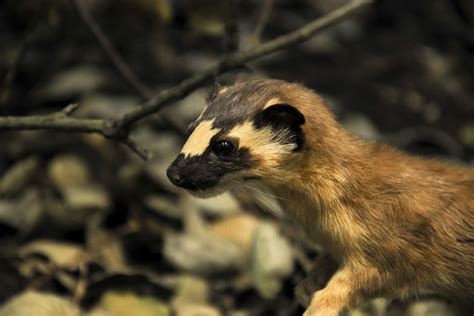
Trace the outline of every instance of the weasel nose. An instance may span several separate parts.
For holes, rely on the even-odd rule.
[[[175,170],[171,169],[173,168],[168,168],[167,171],[167,176],[172,183],[177,186],[179,186],[183,183],[183,179],[181,175]]]

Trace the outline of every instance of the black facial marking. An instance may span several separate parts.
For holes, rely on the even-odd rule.
[[[234,150],[232,153],[226,156],[218,156],[212,153],[212,149],[208,148],[202,155],[196,156],[186,157],[182,154],[179,155],[167,170],[167,176],[174,185],[193,191],[204,190],[212,188],[217,185],[221,179],[225,174],[250,168],[255,163],[247,149],[243,148]]]
[[[290,136],[287,142],[295,143],[297,146],[294,151],[298,151],[303,146],[304,136],[301,127],[305,122],[305,116],[294,107],[288,104],[276,104],[267,108],[255,116],[254,123],[257,128],[262,128],[268,125],[272,130],[277,131],[282,129],[286,129],[290,132]]]

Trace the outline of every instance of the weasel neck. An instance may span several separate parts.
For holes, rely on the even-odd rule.
[[[362,239],[366,233],[360,217],[360,212],[354,212],[351,204],[347,199],[357,196],[364,200],[363,175],[373,162],[374,158],[368,153],[371,145],[358,140],[357,146],[349,145],[345,147],[338,148],[339,152],[333,151],[331,155],[321,155],[316,152],[305,158],[306,163],[301,165],[301,169],[296,172],[291,173],[285,178],[269,185],[274,194],[282,198],[280,204],[290,217],[302,224],[309,237],[319,241],[326,249],[330,249],[335,258],[342,260],[358,248],[358,240]]]

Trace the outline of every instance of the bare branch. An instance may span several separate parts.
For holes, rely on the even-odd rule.
[[[153,94],[152,90],[144,83],[139,78],[126,61],[119,53],[115,47],[114,47],[106,33],[102,29],[87,8],[83,0],[74,0],[75,4],[80,16],[84,23],[89,29],[101,47],[103,49],[125,81],[134,89],[137,94],[141,97],[142,101],[149,99]],[[180,131],[184,132],[185,127],[180,125],[168,115],[164,115],[163,118],[166,122]]]
[[[253,60],[304,41],[321,31],[354,14],[364,7],[374,2],[371,0],[355,0],[348,4],[288,34],[280,36],[266,43],[257,46],[247,51],[232,53],[220,61],[214,66],[183,81],[179,84],[169,90],[161,92],[153,97],[141,107],[126,114],[122,120],[121,125],[127,128],[139,120],[156,112],[165,106],[187,95],[195,89],[211,79],[229,70],[237,68],[249,61]]]
[[[226,18],[225,31],[224,42],[225,52],[228,54],[238,50],[239,48],[239,39],[238,16],[238,8],[236,0],[227,0],[227,14]]]
[[[123,77],[139,94],[143,99],[147,99],[151,97],[153,93],[144,83],[142,83],[138,77],[117,51],[98,23],[97,23],[92,15],[88,10],[83,0],[74,0],[74,2],[81,18],[96,38],[102,48],[109,57],[119,72]]]
[[[140,120],[156,112],[175,101],[184,97],[213,78],[229,70],[238,68],[248,62],[304,41],[342,20],[351,16],[367,5],[372,4],[373,0],[356,0],[294,31],[276,38],[266,43],[258,45],[246,51],[229,54],[207,70],[190,77],[168,90],[159,93],[152,97],[140,107],[127,113],[116,119],[77,119],[69,116],[77,106],[70,105],[62,111],[46,115],[18,117],[14,116],[0,117],[0,130],[57,130],[69,132],[97,133],[125,144],[142,158],[146,159],[150,157],[150,153],[138,145],[129,136],[131,126]],[[82,0],[75,0],[89,26],[108,52],[118,67],[123,65],[108,40],[83,6]]]
[[[114,134],[113,121],[97,119],[77,119],[55,113],[55,114],[31,116],[0,116],[0,130],[53,130],[69,132],[99,133],[105,136],[109,136],[107,133]]]
[[[252,46],[256,45],[261,42],[262,35],[265,28],[270,18],[273,6],[273,4],[274,0],[264,0],[263,2],[262,0],[262,5],[260,14],[254,33],[251,38]]]
[[[15,56],[12,64],[4,79],[3,86],[0,90],[1,90],[0,95],[0,105],[5,105],[9,102],[11,95],[11,89],[14,82],[17,76],[19,69],[21,63],[27,51],[28,46],[30,45],[33,37],[37,29],[35,29],[26,35],[25,39],[21,43]]]
[[[64,108],[62,112],[67,116],[69,116],[75,112],[79,106],[79,104],[77,103],[71,103],[73,104],[69,104],[66,108]]]
[[[134,140],[129,135],[123,142],[127,147],[144,160],[150,160],[153,156],[153,155],[150,151],[145,148],[142,147]]]

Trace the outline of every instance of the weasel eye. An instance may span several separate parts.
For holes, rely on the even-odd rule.
[[[221,140],[214,142],[212,145],[212,152],[218,156],[227,156],[233,152],[234,146],[232,142],[230,141],[225,140]]]

